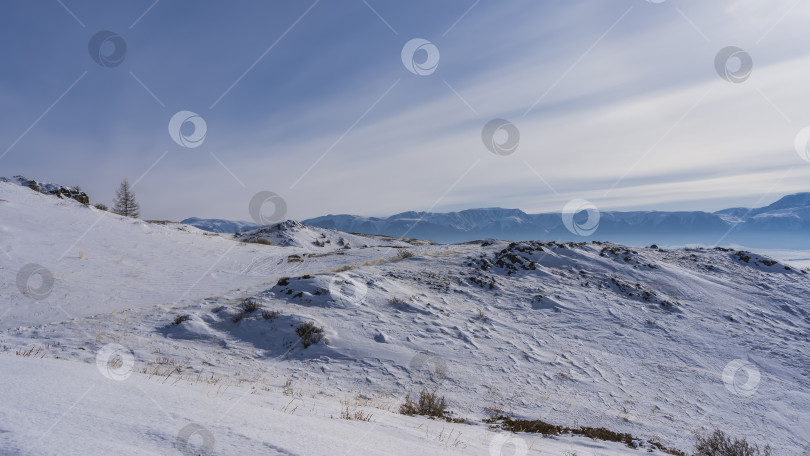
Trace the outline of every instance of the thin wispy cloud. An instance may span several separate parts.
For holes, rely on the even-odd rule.
[[[792,2],[627,2],[592,1],[454,4],[430,2],[335,4],[298,5],[270,2],[185,6],[167,2],[112,8],[102,2],[56,5],[50,15],[24,3],[11,6],[0,22],[5,41],[16,45],[0,51],[9,70],[0,77],[0,99],[5,121],[0,128],[1,150],[14,146],[0,161],[0,175],[20,173],[36,179],[82,185],[95,200],[107,201],[120,178],[145,175],[138,189],[145,217],[177,219],[193,216],[246,219],[249,198],[261,189],[277,192],[287,201],[289,217],[299,219],[330,213],[381,215],[408,210],[450,210],[489,206],[515,207],[534,212],[559,210],[569,198],[586,198],[606,209],[637,208],[711,209],[743,204],[770,188],[787,169],[797,168],[774,186],[775,194],[804,191],[810,168],[794,151],[794,136],[810,122],[802,101],[809,98],[810,54],[803,45],[810,7]],[[167,130],[170,117],[183,109],[204,117],[208,131],[199,148],[183,148],[174,143]],[[488,152],[481,139],[483,125],[495,118],[507,119],[520,130],[520,143],[513,155],[499,156]],[[103,67],[88,56],[88,41],[100,30],[111,30],[126,42],[126,55],[118,66]],[[726,46],[739,46],[753,59],[753,70],[743,83],[728,82],[716,71],[716,55]],[[438,50],[438,64],[427,74],[416,74],[403,65],[402,47],[413,38],[422,38]],[[89,73],[43,117],[38,118],[84,70]],[[412,56],[419,65],[427,47]],[[158,165],[150,167],[167,149],[171,151]],[[482,163],[464,174],[476,159]]]

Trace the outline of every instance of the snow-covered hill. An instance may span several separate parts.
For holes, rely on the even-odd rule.
[[[229,291],[275,282],[280,276],[334,269],[358,262],[372,261],[396,255],[399,250],[371,236],[348,258],[337,242],[320,247],[310,242],[301,242],[297,248],[279,249],[256,243],[235,242],[232,235],[221,235],[202,231],[187,225],[125,218],[72,200],[48,196],[8,182],[0,182],[0,263],[3,280],[0,284],[0,296],[4,296],[6,307],[0,310],[0,329],[45,323],[71,318],[78,318],[130,308],[180,305]],[[38,264],[54,282],[44,300],[37,301],[19,293],[16,274],[27,264]],[[321,227],[307,231],[315,238],[321,232],[331,232]],[[32,280],[39,282],[42,278],[35,274]],[[425,246],[412,248],[435,249],[440,248]]]
[[[82,191],[77,185],[73,187],[44,182],[40,182],[17,175],[10,178],[0,177],[0,182],[16,183],[17,184],[45,194],[53,195],[59,198],[70,198],[85,204],[89,204],[90,200],[87,194]]]
[[[354,235],[330,229],[305,225],[296,221],[290,220],[267,226],[237,234],[235,238],[243,242],[258,243],[287,247],[319,248],[329,250],[339,249],[340,253],[351,248],[368,248],[374,245],[396,248],[430,245],[431,242],[412,239],[400,239],[374,235]]]
[[[617,244],[489,241],[447,245],[355,235],[289,222],[232,236],[207,233],[182,224],[152,224],[125,218],[0,181],[0,365],[3,400],[0,405],[0,446],[13,454],[176,453],[193,430],[201,443],[213,438],[213,454],[565,454],[566,450],[580,455],[661,454],[650,441],[689,451],[692,430],[718,427],[754,442],[771,444],[777,454],[801,454],[810,420],[810,311],[805,300],[810,290],[810,274],[761,255],[725,249],[628,248]],[[551,437],[492,430],[481,421],[493,413],[575,427],[601,427],[635,436],[637,448],[580,437]],[[407,393],[425,388],[438,391],[461,424],[395,414]],[[342,408],[372,414],[370,422],[341,419]],[[315,335],[312,345],[305,347],[301,337]],[[301,333],[306,324],[323,329]]]
[[[810,240],[806,235],[810,230],[810,192],[786,196],[768,206],[754,209],[734,208],[711,213],[699,211],[669,212],[661,211],[601,212],[598,227],[589,239],[606,240],[640,246],[654,243],[666,245],[700,244],[712,246],[719,242],[723,245],[734,243],[766,248],[810,248]],[[304,220],[306,224],[350,232],[396,236],[403,235],[440,242],[462,242],[490,237],[509,240],[530,240],[540,238],[561,241],[580,241],[585,239],[567,230],[559,213],[528,214],[516,209],[486,208],[447,213],[406,212],[385,218],[345,215],[330,215]]]
[[[235,221],[220,219],[204,219],[193,217],[182,220],[181,223],[190,225],[205,231],[220,233],[235,233],[258,228],[260,226],[252,222],[242,221]]]

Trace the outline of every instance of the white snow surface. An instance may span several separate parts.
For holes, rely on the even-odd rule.
[[[777,455],[802,454],[810,425],[810,314],[807,307],[810,275],[762,255],[723,250],[626,248],[615,244],[474,243],[445,245],[349,234],[287,222],[240,235],[217,235],[179,224],[156,224],[125,218],[0,181],[0,454],[183,454],[182,437],[186,424],[197,423],[216,443],[197,452],[208,454],[548,454],[609,455],[647,453],[653,440],[688,452],[693,430],[717,428],[760,444],[770,443]],[[574,436],[548,438],[493,430],[480,421],[494,408],[516,418],[541,419],[558,425],[601,427],[634,435],[639,448]],[[449,409],[466,424],[395,414],[407,391],[431,388],[447,398]],[[18,287],[18,272],[33,262],[54,275],[52,292],[36,300]],[[304,321],[322,326],[325,339],[304,349],[295,330]],[[372,414],[370,422],[340,419],[343,405]],[[239,305],[249,298],[263,309],[240,316]]]
[[[393,413],[397,405],[387,398],[366,398],[347,394],[338,401],[318,394],[294,390],[286,395],[276,389],[260,389],[251,380],[225,388],[213,381],[168,379],[165,383],[162,377],[134,374],[121,381],[106,377],[93,365],[62,360],[25,358],[4,356],[0,359],[4,389],[0,427],[0,452],[4,455],[195,455],[199,454],[288,456],[301,455],[452,455],[529,454],[536,455],[593,454],[612,456],[624,455],[632,451],[622,444],[569,436],[546,438],[536,435],[514,435],[482,425],[456,424]],[[370,421],[341,420],[342,403],[350,403],[350,410],[370,414]]]

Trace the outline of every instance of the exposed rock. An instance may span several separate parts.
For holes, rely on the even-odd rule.
[[[86,205],[90,202],[88,195],[77,187],[69,187],[48,183],[42,183],[35,180],[30,180],[18,175],[13,177],[10,179],[0,178],[2,181],[18,183],[19,185],[26,186],[36,191],[46,194],[57,196],[59,198],[67,197]]]

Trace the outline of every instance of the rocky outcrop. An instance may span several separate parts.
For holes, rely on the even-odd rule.
[[[48,183],[42,183],[35,180],[31,180],[27,179],[22,176],[15,176],[10,179],[0,178],[3,181],[18,183],[19,185],[26,186],[34,190],[45,194],[49,194],[61,198],[67,197],[75,200],[83,204],[89,204],[90,200],[86,193],[81,191],[79,187],[69,187]]]

